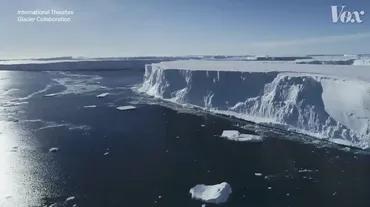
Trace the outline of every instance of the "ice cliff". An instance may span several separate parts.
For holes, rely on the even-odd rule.
[[[156,63],[146,65],[143,85],[139,90],[155,97],[172,101],[181,104],[188,104],[200,107],[213,112],[230,115],[247,120],[291,129],[320,138],[334,140],[341,139],[354,146],[362,148],[367,148],[370,142],[370,68],[365,66],[287,64],[280,64],[240,61],[223,61],[187,60]]]

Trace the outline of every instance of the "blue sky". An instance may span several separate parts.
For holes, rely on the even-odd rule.
[[[103,0],[3,0],[0,9],[0,26],[3,30],[0,34],[0,58],[19,58],[65,56],[85,56],[90,57],[166,55],[200,55],[207,54],[211,55],[220,54],[241,55],[245,54],[298,55],[324,53],[370,53],[370,0],[345,0],[340,1],[328,0],[243,0]],[[17,10],[36,10],[44,10],[48,9],[65,10],[72,10],[75,14],[70,16],[72,21],[67,23],[23,23],[17,22]],[[366,11],[361,24],[334,24],[332,21],[330,5],[346,5],[350,11]]]

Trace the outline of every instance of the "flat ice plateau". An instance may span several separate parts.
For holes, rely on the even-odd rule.
[[[176,103],[197,106],[209,111],[233,116],[258,123],[270,125],[295,131],[342,144],[350,145],[364,149],[369,147],[370,139],[370,68],[366,66],[338,65],[318,65],[287,63],[269,63],[250,61],[179,60],[175,61],[155,63],[146,65],[145,69],[144,82],[139,91],[146,93],[157,98],[168,100]]]
[[[189,193],[190,193],[192,198],[195,199],[203,201],[208,203],[212,203],[216,204],[223,203],[227,201],[229,196],[232,192],[231,186],[227,183],[226,182],[222,182],[222,183],[214,185],[209,185],[199,184],[190,189]]]

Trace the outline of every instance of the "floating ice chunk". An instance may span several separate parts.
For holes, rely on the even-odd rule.
[[[201,127],[205,127],[207,125],[202,124]]]
[[[70,196],[72,197],[68,197],[66,200],[66,202],[68,202],[76,199],[75,198],[74,196]]]
[[[49,206],[50,207],[57,207],[57,205],[58,204],[54,203]]]
[[[109,152],[105,152],[104,155],[105,156],[109,155],[110,153]]]
[[[257,135],[245,134],[241,134],[239,131],[235,130],[224,130],[221,136],[222,137],[226,138],[230,140],[237,141],[249,141],[258,142],[263,141],[263,138],[261,136]]]
[[[313,172],[313,170],[305,169],[300,169],[302,170],[297,171],[301,173],[302,172]]]
[[[190,189],[191,198],[203,201],[209,203],[213,203],[217,204],[219,203],[223,203],[227,201],[229,196],[232,192],[231,186],[227,183],[226,182],[222,182],[222,183],[214,185],[209,185],[199,184]]]
[[[268,187],[268,190],[271,190],[272,188],[273,187]]]
[[[84,108],[94,108],[98,106],[96,105],[86,105],[88,106],[84,106]]]
[[[109,95],[111,93],[104,93],[97,95],[97,98],[103,98]]]
[[[58,152],[59,150],[59,148],[53,147],[54,148],[50,148],[49,151],[50,152]]]
[[[202,204],[202,206],[200,207],[206,207],[206,204]]]
[[[77,207],[77,204],[75,204],[71,207]]]
[[[255,176],[262,176],[262,173],[255,173]]]
[[[120,106],[116,108],[118,109],[116,110],[121,110],[121,111],[125,110],[129,110],[137,108],[133,106]]]
[[[55,93],[50,93],[52,94],[48,94],[42,95],[45,97],[53,97],[59,94]]]
[[[159,200],[162,196],[158,196]]]

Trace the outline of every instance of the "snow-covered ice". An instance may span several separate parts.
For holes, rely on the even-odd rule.
[[[133,106],[120,106],[116,108],[118,109],[117,110],[123,111],[126,110],[131,110],[137,108]]]
[[[369,66],[335,65],[316,65],[288,63],[267,63],[252,61],[230,61],[190,60],[182,60],[149,64],[145,66],[144,83],[139,90],[152,96],[174,102],[183,105],[199,107],[209,111],[228,115],[258,123],[291,130],[331,141],[344,140],[345,144],[365,149],[369,147],[370,139],[370,77]]]
[[[50,152],[58,152],[59,150],[59,148],[53,147],[54,148],[50,148],[49,151]]]
[[[97,95],[97,98],[103,98],[109,95],[111,93],[104,93]]]
[[[261,136],[257,135],[245,134],[241,134],[239,131],[235,130],[224,130],[221,136],[222,137],[226,138],[230,140],[237,141],[263,141],[263,138]]]
[[[227,183],[226,182],[222,182],[222,183],[214,185],[209,185],[199,184],[190,189],[191,198],[203,201],[209,203],[213,203],[217,204],[219,203],[223,203],[227,201],[229,196],[232,192],[231,186]]]

